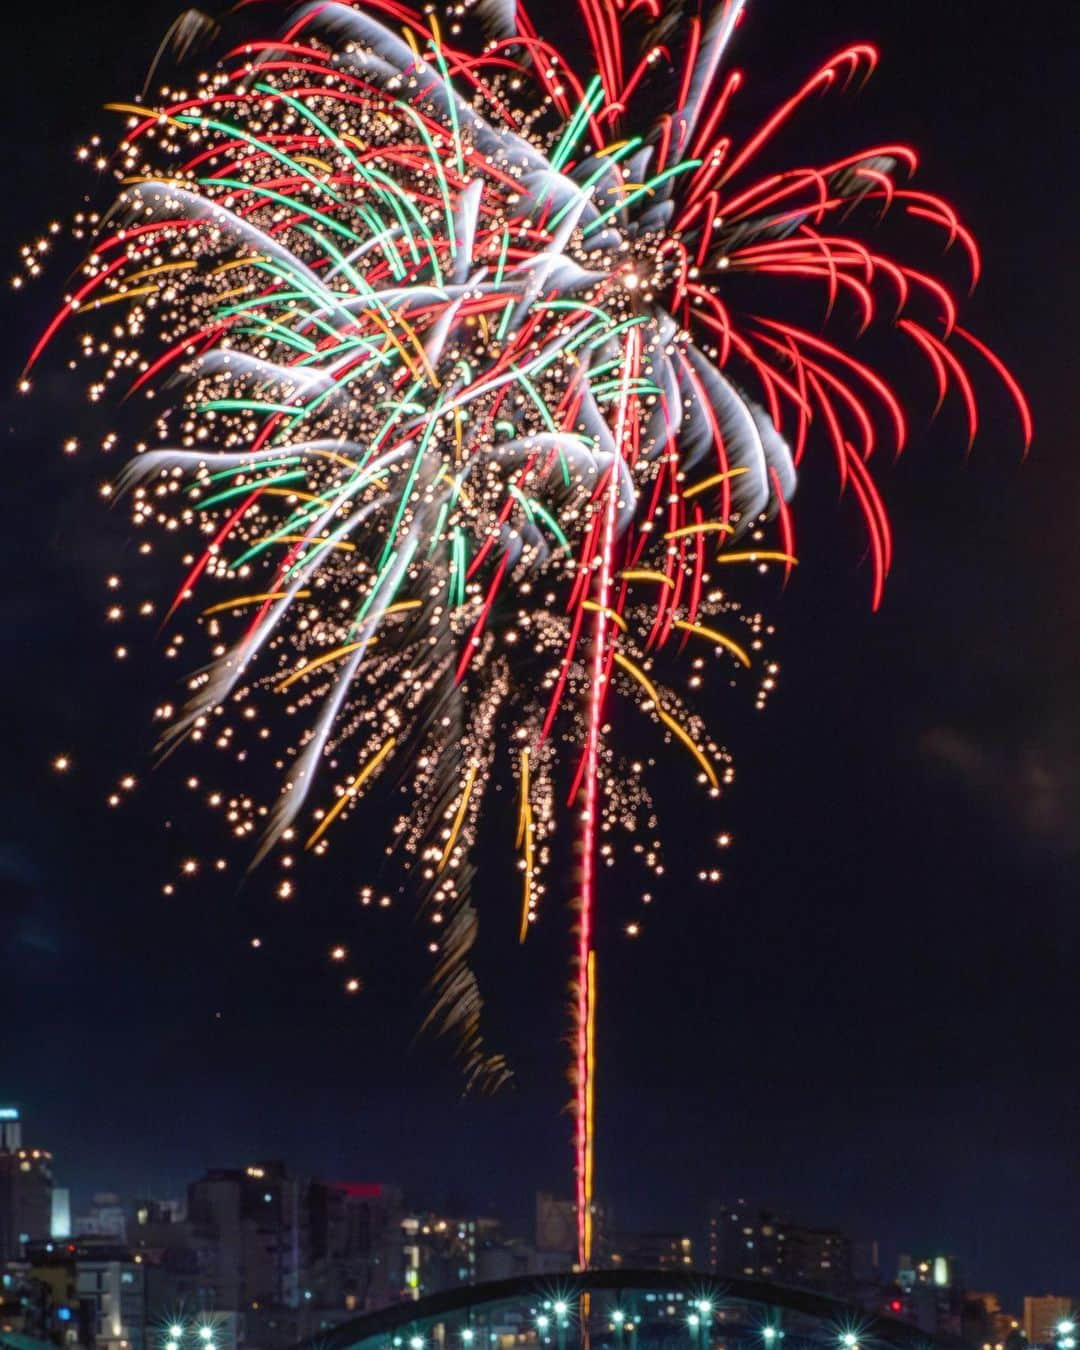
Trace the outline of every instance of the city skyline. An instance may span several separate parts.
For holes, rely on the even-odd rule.
[[[57,1263],[111,1264],[113,1281],[142,1264],[138,1279],[146,1282],[140,1328],[167,1322],[172,1306],[241,1318],[253,1311],[291,1308],[316,1319],[373,1311],[461,1286],[569,1270],[577,1234],[572,1199],[542,1192],[533,1195],[530,1222],[523,1225],[498,1214],[443,1206],[401,1184],[303,1176],[279,1159],[208,1167],[169,1196],[145,1188],[132,1198],[105,1191],[75,1204],[50,1155],[22,1136],[22,1112],[10,1105],[0,1107],[0,1264],[17,1272]],[[953,1252],[931,1246],[883,1257],[881,1243],[760,1202],[730,1198],[709,1200],[705,1213],[664,1232],[631,1230],[605,1205],[595,1210],[596,1269],[692,1271],[737,1290],[741,1280],[826,1294],[864,1312],[909,1322],[927,1333],[961,1337],[978,1350],[985,1339],[1022,1350],[1021,1332],[1032,1345],[1059,1341],[1080,1300],[1073,1294],[1026,1293],[1010,1305]]]
[[[914,1271],[910,1249],[924,1262],[914,1280],[966,1289],[994,1287],[1019,1320],[1027,1303],[1047,1295],[1048,1287],[1023,1285],[1014,1273],[1001,1281],[987,1280],[972,1254],[930,1238],[902,1239],[884,1227],[851,1231],[832,1211],[807,1212],[774,1195],[741,1196],[700,1183],[697,1206],[681,1211],[673,1202],[660,1225],[629,1218],[598,1196],[599,1265],[680,1265],[707,1272],[745,1276],[803,1288],[821,1288],[836,1297],[863,1302],[870,1296],[891,1316],[900,1312],[889,1304],[890,1291],[903,1292],[905,1270]],[[348,1175],[316,1166],[296,1168],[292,1161],[251,1150],[243,1158],[205,1163],[193,1170],[172,1164],[173,1183],[144,1181],[125,1192],[96,1180],[77,1184],[57,1167],[54,1154],[45,1152],[51,1184],[63,1201],[52,1209],[52,1237],[58,1241],[114,1241],[127,1248],[136,1238],[144,1206],[164,1207],[167,1220],[188,1218],[190,1198],[202,1179],[262,1177],[267,1168],[297,1187],[325,1186],[368,1199],[382,1195],[402,1217],[412,1214],[468,1215],[495,1224],[502,1240],[535,1242],[537,1252],[559,1250],[571,1265],[574,1205],[567,1192],[522,1191],[508,1208],[490,1198],[479,1204],[457,1178],[447,1186],[428,1189],[410,1179],[367,1172]],[[42,1143],[32,1130],[23,1138],[26,1117],[17,1105],[0,1109],[6,1134],[0,1137],[0,1148],[34,1150]],[[668,1258],[641,1260],[612,1253],[634,1251],[641,1242],[671,1244]],[[819,1248],[823,1258],[832,1253],[832,1275],[808,1275],[803,1266],[808,1259],[817,1265]],[[790,1229],[787,1259],[776,1237]],[[70,1225],[67,1232],[56,1231],[57,1214]]]

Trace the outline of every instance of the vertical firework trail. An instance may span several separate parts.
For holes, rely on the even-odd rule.
[[[588,1266],[591,1257],[593,1164],[594,1160],[593,1115],[594,1076],[592,1047],[595,1022],[595,953],[592,947],[593,918],[596,901],[596,864],[598,809],[599,752],[611,658],[608,641],[608,630],[612,615],[610,603],[616,541],[616,527],[620,473],[628,422],[637,412],[630,391],[639,377],[639,330],[631,329],[627,336],[623,357],[622,388],[614,436],[615,460],[608,471],[605,491],[587,721],[586,745],[583,766],[584,803],[580,845],[581,885],[578,928],[576,1025],[575,1030],[577,1090],[576,1121],[576,1163],[579,1265]]]

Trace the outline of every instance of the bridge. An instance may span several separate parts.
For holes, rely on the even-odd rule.
[[[526,1346],[539,1350],[568,1350],[586,1344],[593,1350],[935,1350],[962,1350],[964,1343],[953,1337],[930,1336],[904,1321],[869,1313],[851,1304],[810,1291],[749,1279],[715,1277],[685,1269],[655,1270],[614,1269],[520,1277],[458,1288],[376,1311],[329,1329],[305,1342],[298,1350],[512,1350]]]

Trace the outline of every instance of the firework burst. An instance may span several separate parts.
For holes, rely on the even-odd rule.
[[[803,103],[864,79],[878,59],[869,45],[840,51],[760,125],[735,129],[741,75],[726,60],[744,5],[725,0],[701,15],[662,9],[659,0],[578,0],[575,62],[546,41],[521,3],[487,0],[417,13],[394,0],[306,4],[264,40],[244,42],[188,87],[117,109],[127,126],[112,155],[84,152],[117,175],[120,193],[106,216],[78,221],[93,243],[77,283],[29,361],[78,316],[94,402],[119,390],[149,401],[155,429],[119,477],[137,529],[187,540],[186,573],[165,616],[178,654],[185,618],[208,648],[179,709],[165,708],[164,745],[199,741],[254,764],[269,753],[277,787],[270,799],[219,796],[229,829],[259,861],[272,850],[324,852],[364,795],[395,774],[410,796],[391,843],[407,855],[437,937],[432,1019],[459,1036],[469,1081],[498,1084],[509,1067],[485,1046],[470,953],[477,932],[469,860],[501,756],[517,780],[518,936],[524,942],[545,895],[544,868],[560,807],[575,814],[579,843],[574,1024],[580,1260],[589,1260],[596,868],[623,835],[647,867],[660,867],[655,812],[642,769],[603,734],[609,693],[641,710],[641,742],[669,743],[709,795],[718,795],[732,771],[701,710],[704,658],[753,671],[759,704],[774,684],[761,615],[745,612],[731,593],[740,566],[790,572],[797,560],[789,503],[805,452],[830,457],[865,520],[875,607],[891,562],[890,529],[869,466],[880,439],[901,450],[909,432],[901,400],[853,340],[867,326],[890,327],[925,356],[941,401],[957,392],[973,439],[978,421],[968,356],[1000,376],[1030,439],[1030,414],[1000,359],[957,323],[957,304],[943,282],[860,239],[887,211],[965,254],[974,283],[980,260],[973,238],[944,199],[908,186],[916,155],[905,145],[869,146],[826,163],[760,171]],[[793,286],[816,292],[834,324],[821,331],[789,321]]]

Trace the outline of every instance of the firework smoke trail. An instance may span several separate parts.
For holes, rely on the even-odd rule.
[[[185,540],[183,581],[168,607],[147,598],[137,612],[162,624],[173,659],[193,629],[208,649],[179,709],[162,705],[163,745],[231,756],[252,781],[280,784],[275,800],[217,790],[207,800],[251,858],[279,858],[281,899],[293,894],[295,851],[324,854],[365,793],[394,776],[407,798],[386,850],[403,853],[433,935],[430,1022],[458,1038],[468,1083],[497,1086],[510,1070],[486,1045],[470,956],[477,934],[470,859],[501,752],[517,780],[522,897],[512,924],[524,942],[545,893],[544,873],[564,791],[579,825],[572,1027],[579,1264],[590,1261],[598,873],[623,838],[648,870],[663,870],[645,765],[604,733],[607,702],[618,694],[691,763],[711,797],[732,780],[730,761],[697,709],[710,652],[723,677],[755,667],[759,708],[776,682],[765,621],[731,593],[740,568],[796,564],[791,499],[803,457],[826,451],[865,521],[875,608],[891,563],[892,533],[869,466],[884,434],[899,452],[909,436],[903,402],[888,380],[856,352],[864,328],[890,328],[925,357],[940,403],[957,393],[973,440],[979,416],[968,356],[1000,379],[1030,442],[1031,416],[1017,383],[996,355],[962,326],[948,285],[859,236],[887,214],[956,248],[979,278],[976,241],[945,199],[906,185],[917,159],[904,144],[875,145],[822,164],[760,170],[805,102],[868,76],[878,55],[865,44],[839,51],[757,127],[735,124],[742,75],[726,66],[744,3],[722,0],[701,14],[655,0],[578,0],[581,63],[555,50],[516,0],[478,0],[418,14],[399,0],[305,4],[262,39],[243,42],[187,88],[115,108],[128,122],[111,157],[96,140],[79,154],[117,179],[118,197],[104,216],[81,211],[73,230],[91,246],[76,283],[30,355],[27,378],[48,345],[78,317],[92,403],[119,391],[152,402],[154,446],[141,439],[118,481],[147,554],[158,540]],[[822,332],[790,321],[792,288],[811,289],[826,305]],[[183,47],[218,34],[210,21],[176,28]],[[37,276],[47,239],[23,251],[26,275]]]

